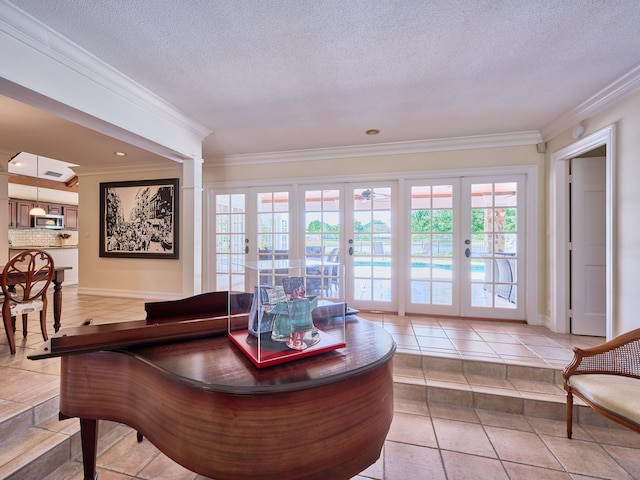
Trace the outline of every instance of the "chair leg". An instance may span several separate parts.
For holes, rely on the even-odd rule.
[[[23,337],[26,338],[27,336],[27,326],[28,314],[23,314],[22,317],[23,333]]]
[[[42,310],[38,313],[40,313],[40,325],[42,334],[44,341],[47,341],[48,339],[46,324],[46,314],[45,310]]]
[[[9,343],[10,351],[12,355],[16,353],[15,338],[14,334],[15,330],[15,317],[4,317],[4,325],[8,342]]]
[[[573,407],[572,392],[567,392],[566,404],[567,432],[567,438],[570,439],[572,438],[572,419]]]

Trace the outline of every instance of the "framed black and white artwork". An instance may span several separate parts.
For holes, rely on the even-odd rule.
[[[171,179],[100,183],[100,257],[141,258],[155,258],[178,259],[178,201],[179,195],[177,178]]]

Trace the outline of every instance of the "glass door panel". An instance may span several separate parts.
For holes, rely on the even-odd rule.
[[[244,264],[248,246],[248,238],[246,230],[246,193],[221,193],[215,195],[215,223],[214,227],[215,245],[215,291],[245,291]]]
[[[257,239],[257,256],[260,263],[260,285],[283,285],[280,277],[288,275],[288,269],[281,263],[279,269],[278,260],[289,260],[290,236],[290,195],[288,191],[271,191],[267,192],[257,192],[256,197]]]
[[[305,232],[304,257],[306,262],[307,288],[308,294],[323,298],[338,299],[344,298],[341,282],[339,265],[341,261],[340,243],[341,239],[341,189],[316,189],[308,187],[304,190]]]
[[[523,251],[521,238],[523,234],[521,213],[524,206],[522,202],[524,179],[520,176],[515,176],[511,179],[502,180],[496,178],[486,181],[466,179],[464,188],[467,195],[465,201],[469,208],[465,224],[465,248],[466,266],[470,280],[469,285],[465,286],[467,294],[465,304],[466,315],[498,318],[523,319],[524,307],[520,292],[524,277],[519,266],[523,264]]]
[[[376,308],[389,310],[395,308],[392,278],[393,259],[392,224],[392,190],[391,186],[364,186],[350,187],[353,219],[350,226],[349,257],[346,276],[349,280],[349,286],[346,298],[358,308]]]
[[[457,265],[454,261],[454,222],[457,214],[454,210],[454,190],[457,191],[457,183],[456,182],[431,184],[427,182],[413,182],[408,184],[410,217],[408,238],[410,255],[409,264],[409,281],[410,286],[407,310],[416,313],[436,313],[454,315],[458,312],[456,298],[459,288],[453,280],[459,278],[454,269]]]

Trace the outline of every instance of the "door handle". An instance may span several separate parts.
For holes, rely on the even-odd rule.
[[[244,250],[245,250],[245,254],[248,254],[249,252],[249,246],[247,245]]]
[[[470,248],[466,248],[465,251],[465,255],[468,259],[471,255],[471,251]]]
[[[351,245],[348,250],[349,255],[352,256],[353,254],[353,248]]]

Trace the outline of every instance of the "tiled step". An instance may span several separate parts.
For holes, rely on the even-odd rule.
[[[53,432],[39,427],[31,427],[21,433],[10,438],[2,443],[0,457],[0,478],[15,480],[44,478],[51,471],[57,468],[70,458],[71,444],[71,437],[65,434]]]
[[[555,420],[566,420],[566,396],[563,387],[562,370],[558,369],[453,358],[434,357],[398,352],[394,358],[394,390],[396,402],[406,402],[430,404],[438,404],[502,412]],[[573,422],[613,428],[622,428],[617,424],[597,414],[579,399],[574,397]]]
[[[0,426],[3,432],[2,441],[0,445],[0,478],[7,480],[25,480],[42,479],[61,466],[81,453],[81,447],[79,421],[75,419],[59,420],[57,415],[43,420],[38,425],[31,425],[25,419],[35,417],[36,406],[27,409],[5,419]],[[108,448],[109,442],[104,440],[119,424],[101,420],[99,430],[100,440],[99,444],[101,449]],[[49,401],[57,401],[57,397]]]

